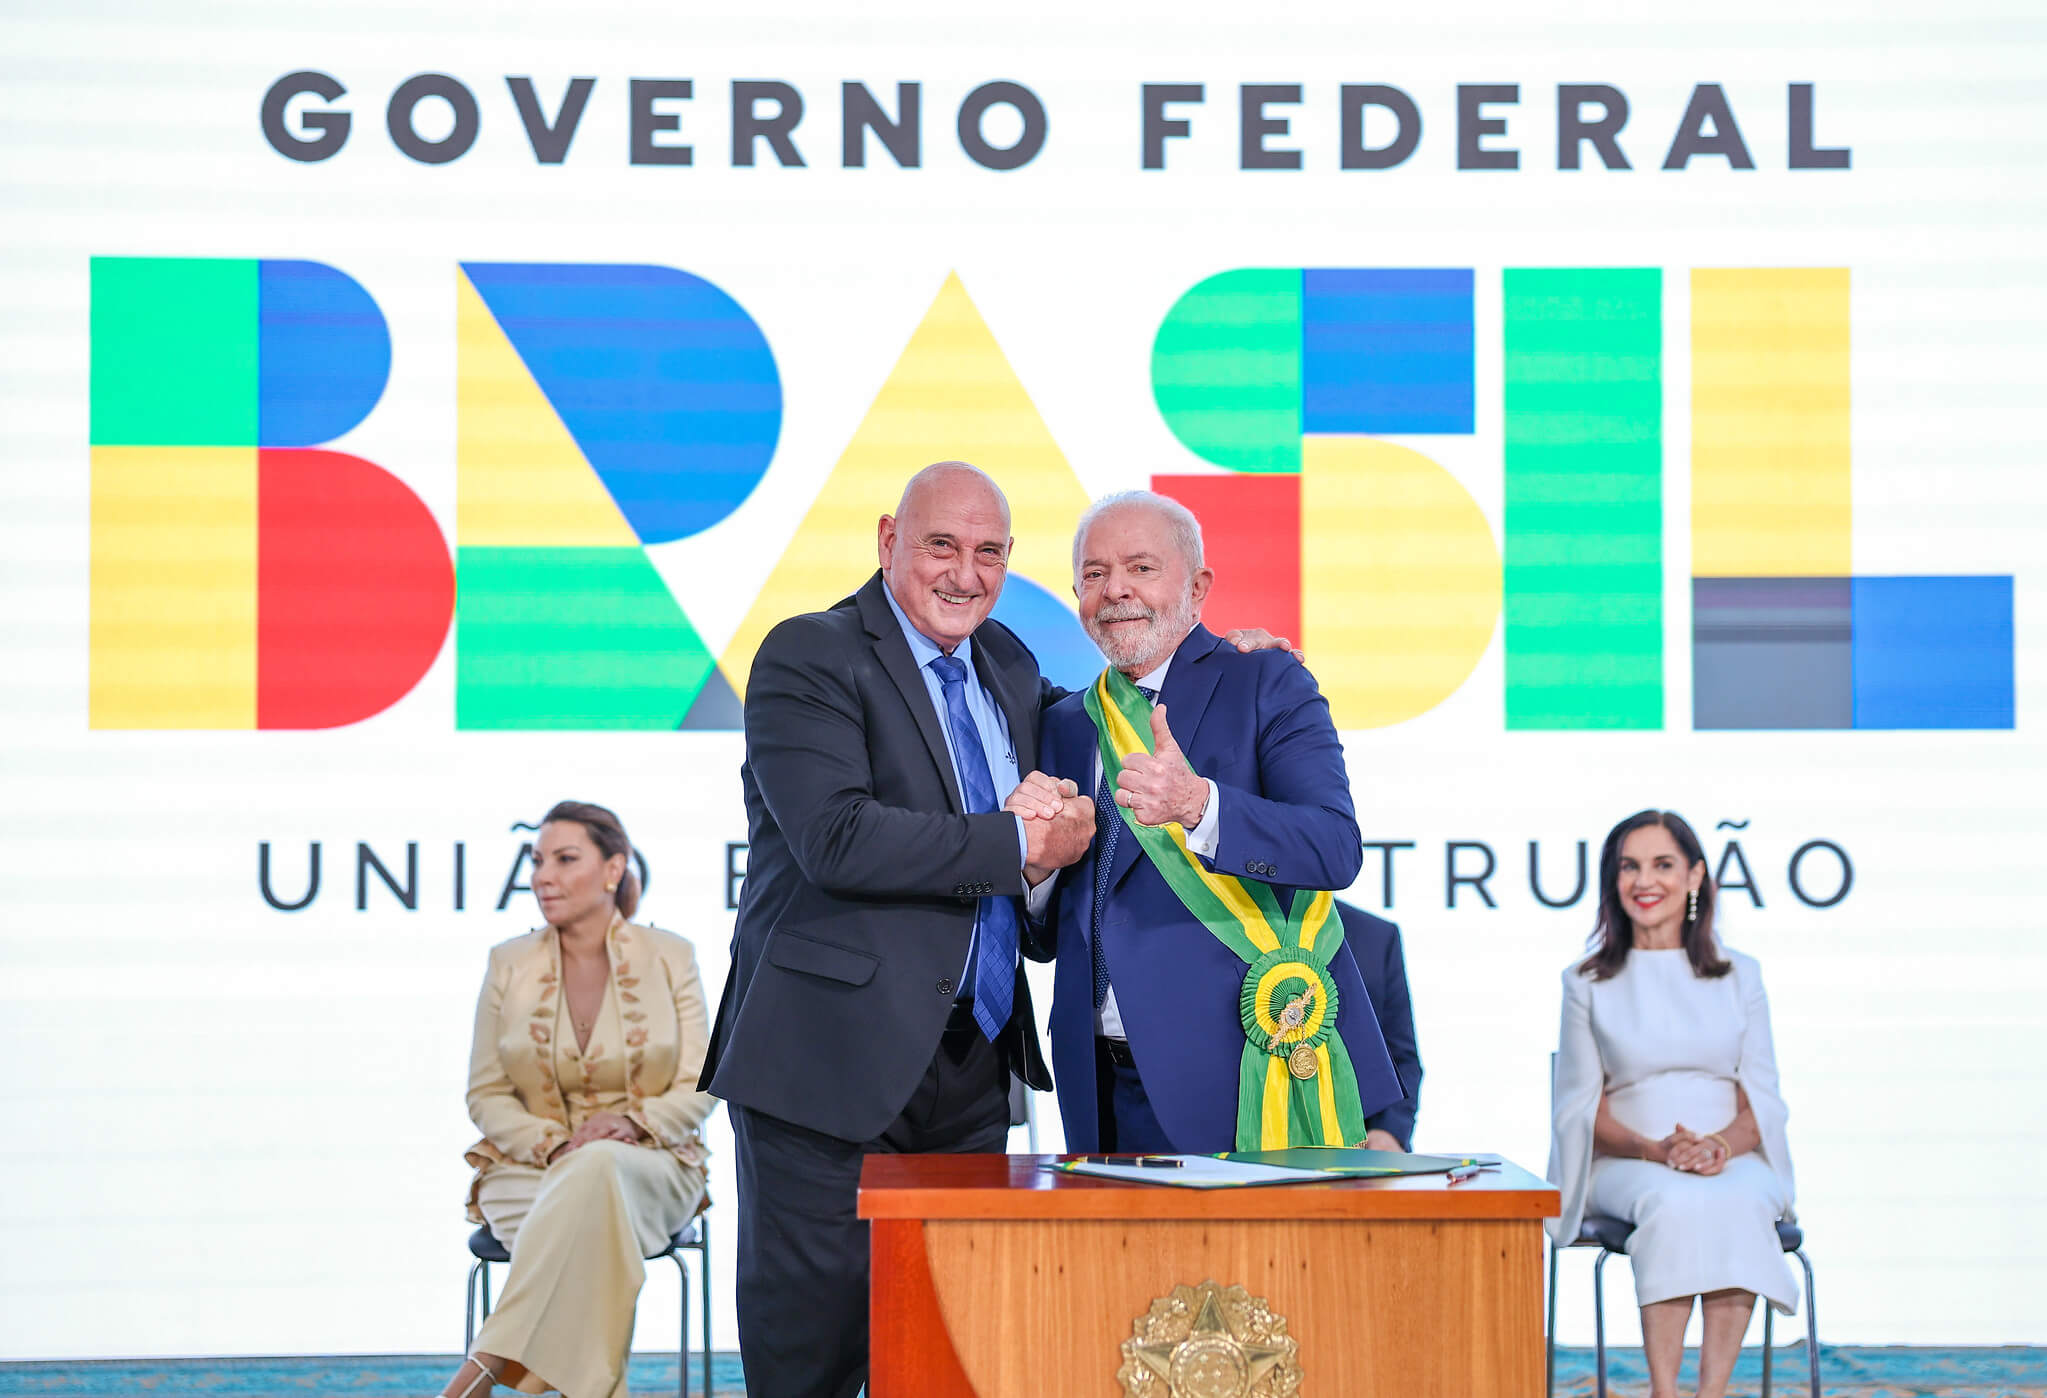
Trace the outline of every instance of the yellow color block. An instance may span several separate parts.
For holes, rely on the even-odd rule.
[[[91,568],[89,726],[98,729],[253,729],[256,724],[257,670],[258,462],[255,448],[101,446],[91,450]]]
[[[580,547],[637,546],[639,542],[610,494],[465,274],[458,272],[457,488],[456,535],[460,547]]]
[[[1367,438],[1309,437],[1303,440],[1301,483],[1302,642],[1339,729],[1389,726],[1431,710],[1461,686],[1488,646],[1501,606],[1501,560],[1491,529],[1476,502],[1456,479],[1429,457],[1408,448]]]
[[[957,276],[949,275],[719,662],[742,698],[754,655],[769,629],[788,616],[827,608],[858,587],[877,567],[876,530],[879,517],[896,509],[904,484],[919,468],[940,460],[961,459],[987,472],[1003,488],[1012,510],[1012,573],[1027,576],[1063,600],[1072,594],[1071,535],[1088,498]]]
[[[1692,493],[1693,575],[1703,577],[1851,576],[1850,329],[1849,272],[1845,269],[1700,269],[1692,273]]]

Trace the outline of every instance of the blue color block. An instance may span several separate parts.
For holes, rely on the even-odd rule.
[[[381,397],[391,369],[391,343],[385,319],[369,293],[351,277],[325,264],[303,261],[264,260],[258,268],[258,444],[264,447],[310,447],[333,441],[366,418]]]
[[[1472,434],[1475,395],[1473,273],[1469,270],[1306,269],[1303,274],[1302,430],[1307,434]]]
[[[1853,652],[1854,726],[1859,729],[2009,729],[2014,726],[2013,589],[2010,576],[1973,577],[1858,577],[1853,580]]]
[[[991,615],[1018,635],[1035,655],[1041,674],[1055,684],[1071,690],[1082,690],[1099,676],[1107,663],[1072,611],[1063,605],[1052,593],[1022,575],[1010,573]]]
[[[769,346],[758,326],[738,303],[708,281],[669,267],[623,265],[463,264],[468,277],[643,544],[692,536],[731,515],[759,483],[772,460],[783,415],[779,375]]]

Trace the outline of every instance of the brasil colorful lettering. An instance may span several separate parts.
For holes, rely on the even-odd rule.
[[[872,570],[874,521],[918,463],[956,456],[988,468],[1011,496],[1017,547],[997,616],[1025,636],[1055,679],[1082,688],[1100,667],[1071,610],[1068,541],[1087,495],[960,280],[948,277],[729,639],[707,639],[648,551],[725,522],[767,477],[784,423],[783,383],[764,330],[730,294],[698,275],[652,266],[463,263],[454,268],[454,539],[410,485],[336,442],[372,419],[391,379],[395,353],[385,316],[365,287],[337,268],[301,260],[97,258],[92,265],[90,725],[103,729],[304,729],[350,725],[390,708],[415,688],[453,634],[454,726],[463,730],[735,729],[753,651],[781,617],[831,604]],[[1664,345],[1674,332],[1690,336],[1691,723],[1696,729],[2011,729],[2014,718],[2011,577],[1866,575],[1853,569],[1847,270],[1505,269],[1498,273],[1502,504],[1497,522],[1425,445],[1477,435],[1477,273],[1469,269],[1252,269],[1224,272],[1187,290],[1157,328],[1150,371],[1157,411],[1208,473],[1160,472],[1149,481],[1197,512],[1217,574],[1206,621],[1263,625],[1305,643],[1340,728],[1376,728],[1419,717],[1459,691],[1499,634],[1507,729],[1658,729],[1667,725]],[[1689,327],[1666,324],[1665,287],[1686,274]]]

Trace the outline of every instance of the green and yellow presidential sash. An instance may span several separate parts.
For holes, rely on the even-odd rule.
[[[1182,825],[1145,826],[1119,805],[1126,828],[1178,898],[1247,967],[1239,1000],[1246,1042],[1240,1065],[1236,1150],[1358,1145],[1366,1134],[1357,1081],[1342,1039],[1335,1032],[1339,996],[1327,965],[1342,943],[1343,925],[1330,892],[1298,891],[1289,914],[1283,916],[1270,886],[1210,871],[1188,848]],[[1110,667],[1085,694],[1084,705],[1096,728],[1103,771],[1112,791],[1126,753],[1152,751],[1150,704],[1125,675]]]

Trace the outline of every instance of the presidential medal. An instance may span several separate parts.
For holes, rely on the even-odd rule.
[[[1314,1078],[1319,1070],[1315,1051],[1309,1044],[1299,1044],[1287,1056],[1287,1068],[1295,1079],[1306,1080]]]

